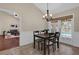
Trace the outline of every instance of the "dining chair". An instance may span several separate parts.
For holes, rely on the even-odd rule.
[[[60,32],[55,32],[54,36],[55,38],[54,37],[55,40],[56,45],[57,43],[57,48],[59,48],[59,42]],[[50,41],[53,41],[51,38]]]
[[[50,47],[48,46],[53,46],[53,43],[50,43],[50,38],[46,40],[46,45],[45,46],[47,50],[48,48],[48,55],[50,52],[50,48],[49,50]],[[54,37],[54,33],[48,33],[49,36],[51,36],[51,39],[55,39],[52,37]],[[42,42],[41,45],[41,51],[44,50],[44,42]],[[54,50],[54,47],[53,48]]]
[[[49,33],[49,37],[50,36],[52,37],[48,39],[46,43],[46,49],[48,50],[48,54],[50,54],[50,47],[51,45],[53,49],[53,53],[56,49],[56,43],[58,48],[59,48],[59,39],[60,33],[58,32],[54,32],[56,33]],[[41,50],[43,50],[44,44],[42,41],[41,45],[41,47],[42,45]]]
[[[36,38],[35,37],[35,42],[39,43],[38,44],[38,49],[40,49],[41,43],[43,40],[44,39]],[[39,31],[35,31],[34,30],[33,35],[35,34],[39,35],[37,34],[44,34],[46,32],[43,30]]]
[[[45,29],[40,31],[42,35],[43,34],[48,34],[49,29],[48,31],[48,29]]]
[[[52,37],[54,38],[50,38],[48,42],[52,42],[52,44],[49,43],[48,46],[48,54],[50,54],[50,50],[49,47],[50,46],[52,45],[53,49],[53,53],[56,49],[56,47],[59,48],[59,42],[60,32],[55,32],[54,36]],[[51,36],[53,34],[48,34]]]
[[[38,44],[38,50],[40,47],[39,42],[40,44],[41,40],[40,38],[35,38],[35,44],[37,42]],[[33,31],[33,35],[37,35],[40,34],[39,31]],[[36,46],[37,45],[35,45],[35,46]]]

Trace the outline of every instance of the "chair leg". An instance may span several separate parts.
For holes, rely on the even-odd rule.
[[[57,48],[59,48],[59,38],[57,41]]]
[[[53,53],[55,51],[54,44],[54,42],[52,47],[53,49]]]
[[[53,47],[53,52],[55,52],[56,48],[56,44],[54,42]]]
[[[43,49],[43,43],[41,43],[41,52]]]
[[[48,56],[50,53],[49,42],[48,40],[48,47],[47,45],[48,51]]]
[[[56,39],[54,39],[53,44],[53,52],[55,52],[56,48]]]
[[[40,42],[38,42],[38,51],[40,48]]]

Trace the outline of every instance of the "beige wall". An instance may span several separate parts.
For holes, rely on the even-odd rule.
[[[74,13],[74,20],[73,18],[74,22],[74,30],[75,32],[79,32],[79,7],[76,8],[75,8],[62,12],[58,13],[52,16],[56,17],[68,15],[73,15]],[[62,9],[63,9],[63,8],[62,7]]]
[[[23,31],[27,31],[40,30],[46,28],[46,21],[42,19],[42,15],[43,16],[40,10],[36,8],[33,4],[26,4],[24,5],[25,7],[22,6],[22,10],[23,8],[22,12],[23,16],[22,23],[22,27],[21,27]]]
[[[0,4],[0,8],[11,10],[15,11],[15,12],[19,13],[20,17],[20,25],[21,31],[31,31],[38,30],[46,28],[46,21],[44,20],[42,20],[42,14],[40,10],[36,8],[33,4]],[[2,17],[5,19],[7,19],[11,20],[11,18],[10,17],[6,18],[7,17],[7,13],[6,15]],[[0,19],[1,21],[1,16]]]
[[[0,35],[4,34],[3,33],[3,31],[7,31],[11,29],[11,26],[9,25],[15,24],[16,25],[17,24],[18,26],[18,20],[15,19],[8,14],[3,12],[0,12]]]

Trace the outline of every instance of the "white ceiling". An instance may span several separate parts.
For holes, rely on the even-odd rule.
[[[50,13],[54,13],[52,14],[58,13],[63,11],[68,10],[72,8],[78,7],[79,5],[79,3],[48,3],[48,7],[50,11]],[[47,8],[47,4],[45,3],[34,3],[34,5],[38,8],[44,13],[46,13]]]

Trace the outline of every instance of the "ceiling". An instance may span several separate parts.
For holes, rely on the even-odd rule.
[[[63,12],[63,11],[71,9],[79,6],[79,3],[48,3],[48,7],[50,11],[50,13],[55,14],[56,13]],[[34,3],[34,5],[38,8],[44,13],[46,13],[47,8],[47,4],[45,3]]]

